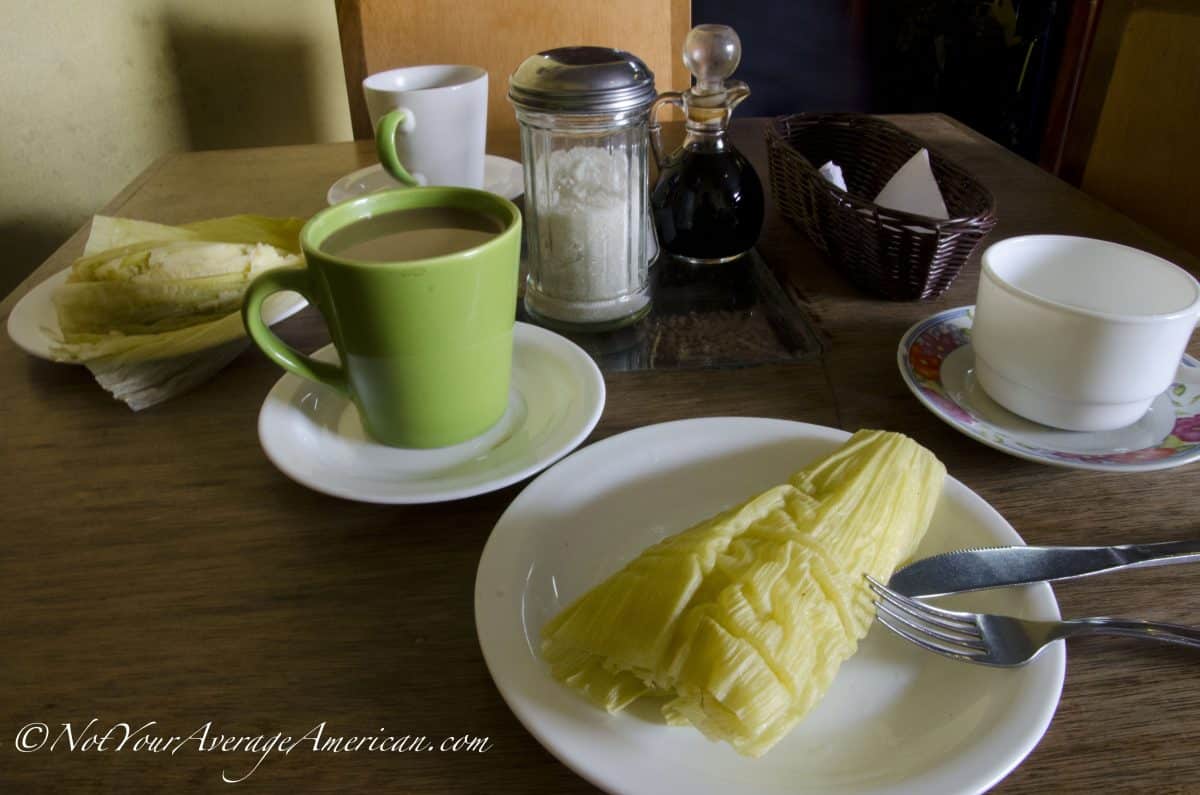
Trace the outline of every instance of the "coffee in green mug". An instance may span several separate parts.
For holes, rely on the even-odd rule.
[[[476,437],[497,422],[507,409],[518,274],[521,219],[517,208],[504,198],[479,190],[445,187],[420,187],[374,194],[328,208],[311,218],[299,235],[308,268],[272,270],[254,279],[243,300],[243,318],[253,341],[279,365],[297,375],[330,386],[350,398],[358,408],[366,431],[385,445],[428,449],[455,444]],[[319,362],[285,345],[261,319],[261,304],[268,295],[281,290],[297,291],[315,305],[324,317],[340,359],[340,365]]]

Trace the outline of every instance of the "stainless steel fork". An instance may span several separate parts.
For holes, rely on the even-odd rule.
[[[1002,615],[952,611],[936,607],[896,593],[868,575],[869,586],[878,597],[875,601],[878,621],[901,637],[927,650],[968,662],[1001,667],[1013,667],[1026,664],[1051,642],[1076,635],[1107,634],[1147,639],[1200,648],[1200,628],[1156,622],[1100,617],[1055,621],[1026,620]]]

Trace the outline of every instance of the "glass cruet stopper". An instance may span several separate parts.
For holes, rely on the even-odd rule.
[[[749,95],[749,90],[744,82],[729,79],[740,63],[742,49],[738,34],[728,25],[706,24],[694,27],[685,38],[682,56],[684,63],[695,78],[695,85],[682,93],[681,99],[690,129],[724,129],[728,124],[733,108]]]
[[[670,91],[660,94],[650,111],[649,136],[655,158],[661,168],[668,157],[663,150],[658,112],[663,105],[676,107],[683,111],[687,133],[712,141],[722,142],[734,108],[750,95],[749,87],[742,81],[729,79],[740,63],[742,50],[739,36],[730,26],[718,24],[702,24],[691,29],[685,38],[682,54],[683,62],[694,77],[696,83],[682,92]],[[683,145],[687,146],[695,139],[689,138]]]
[[[695,98],[725,94],[726,80],[731,77],[741,60],[741,42],[736,32],[730,26],[717,24],[705,24],[694,27],[686,36],[683,49],[683,62],[696,79],[695,85],[689,90]]]

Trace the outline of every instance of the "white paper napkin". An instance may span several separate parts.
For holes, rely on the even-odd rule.
[[[875,204],[882,207],[939,219],[946,219],[950,217],[931,168],[928,150],[923,148],[907,161],[886,184],[875,200]]]
[[[949,219],[949,214],[935,177],[932,172],[928,150],[922,148],[895,173],[875,198],[874,203],[881,207],[941,219]],[[847,190],[842,169],[837,163],[830,161],[819,167],[820,174],[831,184],[843,190]]]
[[[819,172],[826,180],[843,191],[847,191],[847,188],[841,167],[831,160],[820,167]]]

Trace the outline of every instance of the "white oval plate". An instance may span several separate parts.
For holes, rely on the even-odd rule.
[[[932,413],[958,431],[990,447],[1029,461],[1067,468],[1116,472],[1139,472],[1173,468],[1200,460],[1200,384],[1177,382],[1156,398],[1148,412],[1134,424],[1114,431],[1082,432],[1057,429],[1025,419],[1005,409],[989,397],[974,377],[974,354],[970,339],[974,306],[966,306],[943,311],[914,325],[902,337],[897,355],[900,374],[910,390]],[[1180,367],[1200,368],[1200,362],[1184,353]]]
[[[30,355],[50,361],[58,361],[53,354],[53,347],[62,335],[52,297],[54,289],[65,282],[72,270],[68,267],[40,283],[23,296],[13,308],[7,320],[7,332],[16,345]],[[287,292],[271,295],[263,304],[263,318],[269,324],[275,324],[297,313],[307,305],[307,300],[295,293]]]
[[[374,164],[345,175],[334,183],[327,192],[327,204],[332,205],[354,198],[383,190],[406,187],[389,175],[380,164]],[[485,155],[484,190],[500,195],[511,200],[523,194],[524,186],[522,166],[517,161],[493,155]]]
[[[709,418],[644,427],[602,440],[570,456],[529,484],[499,520],[483,551],[474,592],[477,629],[484,658],[503,698],[523,724],[549,751],[586,779],[609,792],[630,795],[759,793],[765,795],[824,793],[884,795],[983,792],[1002,778],[1028,754],[1044,733],[1056,709],[1065,673],[1065,651],[1056,643],[1025,668],[997,669],[955,661],[921,650],[876,625],[838,675],[831,690],[795,730],[762,759],[749,759],[689,728],[668,727],[649,710],[609,716],[553,680],[538,653],[540,626],[651,544],[788,477],[811,460],[832,450],[849,435],[841,430],[782,420],[750,418]],[[960,482],[947,476],[943,496],[918,556],[971,546],[1023,544],[1019,536],[995,510]],[[1051,587],[1040,585],[965,594],[938,603],[1041,619],[1060,618]]]
[[[605,402],[605,384],[597,366],[581,348],[555,333],[524,323],[515,323],[510,405],[504,417],[483,435],[461,444],[429,451],[385,446],[366,436],[355,405],[330,388],[287,373],[273,386],[260,411],[258,426],[260,442],[269,459],[288,476],[313,490],[348,499],[385,504],[430,503],[459,499],[500,489],[538,472],[578,446],[596,426]],[[322,361],[335,362],[339,359],[332,344],[312,355]]]

